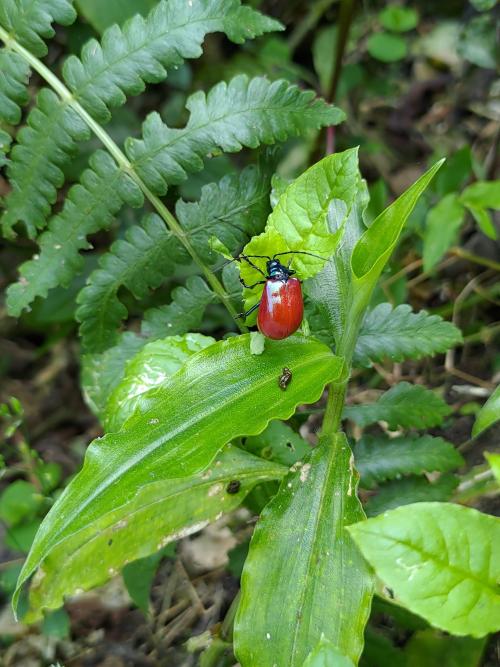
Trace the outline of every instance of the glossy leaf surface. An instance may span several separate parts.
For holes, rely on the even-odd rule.
[[[254,533],[242,577],[242,595],[235,623],[235,651],[242,665],[302,667],[304,661],[323,637],[334,644],[341,652],[356,663],[362,650],[364,628],[369,613],[372,585],[371,576],[344,528],[364,515],[356,494],[357,474],[352,465],[351,453],[344,435],[339,433],[333,440],[323,439],[306,463],[295,465],[282,483],[278,493],[263,511]]]
[[[429,623],[452,634],[480,637],[500,629],[500,594],[498,586],[500,575],[500,519],[470,508],[446,503],[420,503],[395,509],[380,516],[347,528],[365,557],[374,568],[378,576],[394,593],[397,601],[411,611],[424,617]]]
[[[222,447],[235,437],[260,433],[272,418],[285,419],[291,416],[299,403],[309,403],[318,400],[326,384],[339,377],[343,364],[323,345],[296,335],[282,342],[269,343],[264,354],[252,357],[249,350],[250,335],[244,335],[219,342],[196,354],[160,388],[151,392],[148,412],[137,415],[127,423],[127,428],[94,441],[88,449],[83,468],[61,495],[43,522],[19,581],[20,587],[63,540],[83,531],[90,531],[111,512],[125,506],[144,485],[172,478],[189,476],[207,467]],[[284,393],[278,386],[278,379],[285,365],[294,370],[294,381]]]
[[[311,652],[306,660],[303,664],[303,667],[355,667],[353,662],[339,651],[332,643],[322,638],[318,644],[318,646]]]
[[[47,555],[33,580],[30,590],[30,603],[32,610],[26,619],[34,620],[43,608],[58,608],[65,596],[102,584],[117,573],[127,563],[154,553],[168,544],[199,530],[224,512],[236,508],[251,488],[257,483],[281,477],[287,470],[275,463],[262,461],[229,445],[209,469],[191,477],[163,480],[152,478],[122,498],[122,504],[97,518],[88,527],[63,534]],[[235,478],[241,483],[237,494],[227,493],[227,486]]]

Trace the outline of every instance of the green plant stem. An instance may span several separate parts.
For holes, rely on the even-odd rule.
[[[452,247],[449,251],[449,253],[458,257],[479,265],[487,267],[500,272],[500,263],[485,257],[479,256],[464,249],[460,247]]]
[[[195,263],[200,269],[213,290],[235,321],[241,332],[248,331],[247,327],[237,318],[238,314],[231,302],[229,296],[218,279],[200,258],[177,220],[159,198],[147,186],[135,171],[133,166],[126,156],[105,130],[93,119],[74,97],[70,90],[37,58],[15,40],[0,26],[0,39],[5,43],[6,47],[17,53],[49,84],[62,100],[80,116],[112,156],[122,171],[128,175],[138,186],[146,198],[156,210],[172,233],[183,245]]]
[[[336,0],[318,0],[317,2],[313,3],[305,17],[300,22],[292,33],[288,41],[289,47],[292,52],[297,48],[309,32],[313,30],[321,18],[324,13]]]
[[[322,426],[322,435],[328,434],[332,435],[338,431],[340,427],[343,409],[347,388],[347,381],[340,383],[332,383],[329,387],[327,404]]]

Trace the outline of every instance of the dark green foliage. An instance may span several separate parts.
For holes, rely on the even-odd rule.
[[[27,86],[30,73],[29,67],[25,60],[15,53],[3,47],[0,51],[0,120],[10,124],[15,125],[19,123],[21,119],[21,107],[27,104],[28,100]]]
[[[207,156],[219,151],[230,152],[240,151],[244,147],[256,148],[260,144],[272,144],[300,134],[310,129],[341,122],[344,116],[343,112],[316,98],[312,91],[303,91],[284,80],[271,82],[263,77],[248,78],[244,75],[234,77],[229,83],[222,82],[213,87],[209,93],[197,92],[188,99],[186,105],[191,115],[186,127],[182,129],[169,128],[157,113],[151,113],[143,124],[143,140],[129,139],[126,143],[126,151],[137,172],[153,192],[160,195],[165,194],[169,185],[179,183],[186,179],[189,172],[201,171]]]
[[[73,56],[66,61],[63,72],[65,80],[77,99],[92,116],[102,123],[110,119],[110,108],[122,105],[128,95],[137,95],[143,91],[146,83],[158,83],[166,78],[168,69],[179,66],[184,59],[201,57],[202,51],[201,45],[207,33],[225,32],[232,41],[240,43],[269,31],[280,29],[279,23],[247,7],[242,7],[239,0],[198,0],[192,3],[181,0],[160,1],[145,19],[138,15],[129,20],[123,28],[115,25],[106,30],[100,43],[92,39],[83,47],[81,59]]]
[[[196,275],[187,279],[185,286],[179,286],[172,291],[170,303],[164,306],[149,309],[145,313],[140,332],[149,339],[161,338],[167,335],[178,335],[199,329],[204,312],[207,306],[214,301],[215,296],[204,280]]]
[[[8,288],[7,304],[10,312],[17,316],[38,296],[46,296],[49,289],[59,285],[67,286],[74,275],[82,270],[83,260],[78,251],[89,247],[86,236],[110,226],[117,211],[126,203],[132,206],[142,206],[143,200],[141,192],[131,179],[121,171],[107,153],[99,151],[90,159],[90,168],[83,173],[80,183],[71,188],[66,199],[62,212],[52,219],[47,230],[39,239],[40,252],[31,260],[20,267],[21,280]]]
[[[57,191],[64,183],[64,174],[62,169],[70,160],[76,150],[77,143],[90,138],[90,132],[87,126],[74,110],[65,102],[61,100],[49,89],[43,88],[38,95],[37,104],[27,117],[27,126],[20,130],[16,138],[17,142],[10,155],[11,162],[7,171],[12,190],[5,200],[6,210],[1,219],[4,236],[12,236],[12,229],[17,222],[22,221],[25,225],[29,236],[34,238],[37,229],[42,229],[53,205],[56,201]]]
[[[405,435],[393,438],[382,436],[375,437],[365,434],[354,449],[356,466],[361,476],[361,484],[366,488],[370,488],[379,482],[398,478],[403,475],[428,473],[433,472],[445,472],[456,469],[464,463],[463,458],[453,445],[443,439],[426,435],[419,436],[411,435]]]
[[[117,240],[100,260],[100,267],[90,275],[87,286],[81,291],[78,297],[79,307],[75,316],[81,323],[80,331],[84,347],[98,353],[116,342],[120,321],[127,316],[127,310],[118,298],[117,293],[122,285],[129,289],[136,298],[141,298],[147,295],[148,291],[159,286],[165,277],[172,274],[177,264],[186,264],[190,258],[185,249],[157,215],[151,215],[144,218],[141,224],[130,228],[124,239]]]
[[[65,25],[70,25],[76,18],[76,13],[73,7],[73,0],[3,0],[0,4],[0,23],[15,39],[36,56],[44,56],[48,51],[43,39],[51,39],[55,33],[51,23],[55,22]]]
[[[436,315],[429,315],[425,310],[414,314],[409,305],[403,304],[394,308],[388,303],[381,303],[368,313],[356,343],[354,360],[358,365],[369,366],[372,361],[380,362],[387,358],[397,361],[401,361],[407,358],[417,359],[440,352],[445,352],[462,341],[462,335],[456,326]]]

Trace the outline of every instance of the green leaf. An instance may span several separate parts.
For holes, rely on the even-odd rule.
[[[17,54],[12,52],[5,47],[0,50],[0,120],[12,125],[17,125],[21,120],[22,107],[26,105],[29,99],[27,89],[30,73],[30,68],[26,61]]]
[[[345,407],[343,416],[352,420],[362,427],[380,421],[386,421],[390,429],[394,430],[399,426],[406,428],[422,428],[440,425],[443,421],[444,417],[450,414],[451,408],[437,395],[432,391],[420,385],[412,385],[406,382],[400,382],[383,394],[376,403]]]
[[[480,67],[493,69],[497,67],[498,61],[498,46],[496,38],[496,25],[493,16],[489,14],[485,14],[474,17],[465,23],[457,47],[458,53],[468,61]]]
[[[85,354],[81,360],[82,369],[81,376],[81,383],[85,401],[94,414],[102,420],[102,415],[110,395],[113,390],[119,383],[125,372],[126,364],[148,341],[132,332],[123,332],[117,345],[100,354]]]
[[[286,188],[269,218],[264,233],[252,239],[244,249],[244,255],[264,255],[271,256],[279,252],[298,251],[315,253],[321,257],[328,258],[337,246],[341,232],[341,224],[336,233],[332,233],[328,223],[331,209],[336,209],[336,199],[341,196],[344,200],[353,201],[358,185],[357,149],[351,149],[344,152],[328,156],[311,167]],[[302,280],[318,273],[324,265],[324,260],[304,255],[290,255],[294,267]],[[241,264],[241,275],[246,284],[252,284],[261,278],[260,274],[244,260]],[[258,296],[254,290],[245,290],[245,311],[257,302]]]
[[[424,266],[424,271],[430,271],[439,261],[447,251],[457,240],[459,231],[465,219],[465,211],[458,196],[454,193],[450,193],[443,198],[437,205],[430,209],[427,215],[424,236],[424,248],[423,252]]]
[[[126,143],[126,152],[140,176],[155,193],[161,195],[166,193],[168,185],[181,183],[187,177],[187,173],[201,171],[206,156],[220,151],[229,152],[240,151],[244,146],[254,148],[261,144],[271,144],[325,125],[337,124],[344,119],[343,112],[314,97],[312,91],[303,91],[283,80],[271,82],[261,76],[250,79],[244,75],[234,77],[229,83],[222,82],[213,87],[207,95],[201,91],[190,96],[186,105],[191,115],[186,127],[182,129],[172,129],[166,126],[157,113],[151,113],[143,124],[143,140],[129,139]]]
[[[40,575],[37,608],[56,606],[62,595],[73,591],[87,570],[81,566],[71,571],[74,582],[68,583],[71,570],[61,565],[62,554],[71,555],[64,545],[66,540],[85,540],[90,550],[95,541],[87,542],[85,536],[97,534],[96,541],[101,545],[102,527],[112,517],[130,527],[126,532],[120,527],[114,539],[136,540],[137,552],[127,546],[104,551],[113,560],[98,572],[91,566],[98,559],[85,556],[84,562],[90,569],[88,585],[95,585],[109,577],[108,567],[120,567],[126,557],[133,559],[148,555],[158,548],[159,538],[148,521],[128,522],[130,503],[140,502],[150,483],[163,494],[169,489],[164,480],[179,477],[191,488],[190,476],[206,468],[225,444],[238,436],[256,434],[263,430],[271,419],[288,419],[299,403],[309,403],[318,400],[326,384],[339,377],[343,368],[342,361],[321,344],[296,336],[280,342],[269,342],[265,354],[257,357],[249,354],[249,334],[219,342],[192,356],[151,398],[150,409],[144,414],[138,414],[127,422],[127,428],[94,441],[87,451],[83,469],[70,483],[44,520],[19,580],[19,588],[42,565],[47,569],[46,559],[53,558],[54,568],[63,578],[60,584],[50,583],[51,577]],[[277,380],[285,363],[294,371],[294,379],[285,393],[279,389]],[[184,522],[175,528],[176,533],[187,524],[182,504],[175,501]],[[168,511],[159,514],[162,521],[168,521]],[[203,511],[204,504],[197,499],[195,505]],[[165,533],[164,524],[159,523],[160,535]],[[138,533],[142,525],[146,538]],[[102,559],[102,546],[96,551]],[[19,589],[14,601],[17,607]]]
[[[6,132],[0,129],[0,168],[6,166],[9,162],[7,155],[10,149],[10,145],[12,140],[11,136]]]
[[[76,0],[76,4],[79,14],[85,18],[98,32],[102,33],[107,28],[116,23],[122,24],[128,19],[137,14],[144,16],[157,4],[158,0],[108,0],[103,4],[101,0]]]
[[[67,286],[75,275],[82,270],[84,263],[79,251],[90,246],[85,237],[111,225],[115,213],[126,203],[132,206],[142,206],[143,196],[137,185],[121,170],[107,153],[98,150],[90,159],[90,168],[83,173],[80,183],[71,188],[66,199],[62,212],[51,219],[48,229],[38,240],[40,251],[33,259],[21,265],[19,270],[21,277],[18,283],[11,285],[7,292],[7,307],[11,315],[18,316],[38,296],[46,296],[49,289],[60,285]]]
[[[36,518],[31,520],[22,522],[7,529],[5,537],[5,545],[15,551],[19,551],[23,553],[28,553],[38,530],[41,522],[40,518]]]
[[[281,477],[286,471],[276,464],[261,461],[229,445],[215,461],[212,468],[189,477],[161,479],[161,475],[144,477],[141,485],[124,496],[122,503],[104,514],[99,514],[83,529],[65,532],[44,558],[30,588],[31,611],[25,620],[35,620],[43,608],[52,608],[60,604],[65,595],[73,594],[76,589],[87,589],[101,584],[118,573],[119,569],[131,561],[150,555],[174,541],[198,531],[212,521],[236,508],[254,485],[260,482]],[[235,479],[241,483],[236,494],[227,492],[228,484]]]
[[[240,173],[228,174],[217,183],[208,184],[202,188],[201,196],[198,202],[186,202],[179,200],[176,205],[176,214],[179,222],[203,261],[212,265],[220,259],[210,246],[210,238],[214,236],[235,255],[244,246],[252,236],[262,231],[271,210],[269,199],[273,160],[258,168],[251,164]]]
[[[414,29],[418,23],[418,13],[414,8],[401,6],[402,5],[391,5],[384,8],[378,15],[379,20],[383,27],[389,30],[397,32],[406,32]]]
[[[416,359],[446,351],[450,348],[462,342],[462,336],[460,331],[454,324],[444,321],[440,316],[428,314],[425,310],[414,314],[409,305],[403,304],[394,308],[388,303],[381,303],[368,313],[363,323],[356,345],[354,356],[355,364],[368,367],[373,361],[378,362],[388,358],[394,361],[401,361],[408,358]]]
[[[165,334],[177,335],[198,329],[201,324],[204,312],[207,306],[214,301],[215,296],[204,280],[197,276],[192,276],[187,279],[185,286],[176,287],[171,294],[171,302],[166,305],[146,310],[141,326],[141,333],[148,338],[162,338]]]
[[[337,26],[330,26],[318,31],[313,43],[312,52],[315,71],[318,75],[322,94],[328,96],[332,84],[335,61],[335,56],[337,41]]]
[[[500,180],[494,181],[478,181],[467,187],[460,196],[460,202],[465,206],[469,207],[500,209]]]
[[[11,526],[17,525],[22,521],[33,518],[40,507],[43,498],[32,484],[22,480],[18,480],[9,484],[0,496],[0,518]]]
[[[44,636],[54,637],[60,640],[68,638],[70,634],[71,623],[67,612],[62,608],[49,613],[44,617],[41,629]]]
[[[406,435],[394,438],[383,436],[376,436],[364,435],[356,445],[354,453],[356,466],[361,476],[361,484],[366,488],[371,488],[378,482],[398,478],[402,475],[417,474],[436,472],[446,472],[457,468],[464,464],[463,458],[453,445],[439,437]]]
[[[52,38],[55,33],[51,23],[56,22],[62,25],[70,25],[76,18],[76,12],[73,7],[73,0],[2,0],[0,7],[0,24],[8,33],[36,56],[45,56],[49,50],[43,40]]]
[[[13,237],[12,229],[19,221],[23,222],[30,237],[35,238],[38,229],[42,229],[57,197],[57,189],[64,184],[64,175],[62,168],[67,165],[76,152],[77,143],[91,137],[88,127],[73,109],[59,99],[51,90],[44,88],[39,92],[36,105],[28,115],[27,125],[19,131],[16,138],[17,142],[11,152],[11,159],[7,172],[12,189],[5,199],[5,212],[2,217],[1,222],[4,236]]]
[[[263,432],[256,436],[251,436],[246,439],[244,444],[245,450],[255,454],[262,458],[272,460],[287,466],[291,466],[298,461],[303,459],[311,452],[311,445],[305,440],[288,425],[279,421],[272,421]]]
[[[487,460],[490,467],[496,480],[500,483],[500,454],[495,453],[491,452],[484,452],[484,455]]]
[[[215,343],[213,338],[194,333],[189,333],[182,336],[172,336],[146,344],[127,364],[123,378],[110,395],[105,409],[103,423],[107,431],[118,431],[136,411],[144,412],[148,399],[148,395],[151,390],[159,387],[184,364],[187,359],[195,353]]]
[[[411,476],[398,480],[386,482],[379,487],[376,495],[370,497],[365,504],[365,511],[368,516],[375,516],[400,506],[418,502],[439,501],[446,501],[450,500],[459,482],[459,478],[452,474],[442,474],[437,480],[430,482],[424,477]]]
[[[355,667],[354,663],[335,647],[333,643],[325,639],[321,639],[317,646],[309,655],[303,664],[303,667]]]
[[[123,568],[122,575],[124,583],[131,598],[137,606],[144,614],[148,614],[149,610],[149,600],[151,591],[151,587],[157,570],[162,558],[168,555],[171,556],[175,554],[175,544],[171,543],[156,553],[129,563]]]
[[[487,11],[491,9],[496,5],[497,1],[498,0],[470,0],[470,1],[474,8],[478,11]]]
[[[486,402],[482,407],[477,416],[472,431],[472,436],[476,437],[493,424],[500,419],[500,384],[493,392]]]
[[[384,635],[374,630],[368,625],[365,632],[365,643],[364,650],[359,663],[360,667],[384,667],[389,664],[392,667],[407,667],[402,651],[393,646],[392,642]],[[375,597],[373,602],[374,606],[379,598]]]
[[[406,667],[420,667],[424,665],[428,667],[479,667],[485,646],[486,640],[480,640],[467,637],[455,637],[442,635],[431,629],[427,629],[415,633],[405,646]]]
[[[395,62],[405,58],[407,54],[407,48],[405,38],[385,32],[379,32],[370,36],[367,42],[367,49],[370,55],[380,61],[386,63]]]
[[[368,617],[372,591],[371,577],[344,528],[364,516],[356,495],[357,475],[352,465],[351,454],[344,435],[339,433],[335,437],[321,440],[306,463],[294,466],[283,482],[278,493],[263,511],[254,533],[242,577],[241,598],[235,622],[235,652],[242,664],[270,667],[277,664],[292,667],[300,666],[323,637],[334,644],[340,651],[356,663],[362,650],[364,627]]]
[[[93,352],[100,352],[117,343],[119,325],[127,315],[127,309],[118,298],[118,290],[124,285],[137,299],[146,297],[151,288],[159,287],[165,278],[173,273],[177,264],[186,264],[191,260],[184,247],[166,226],[163,220],[155,214],[150,214],[143,219],[141,224],[130,227],[123,239],[119,239],[112,244],[110,251],[101,257],[98,268],[89,276],[87,284],[77,297],[78,308],[76,312],[76,319],[81,323],[80,332],[84,349]]]
[[[224,31],[233,42],[240,43],[270,31],[281,29],[281,24],[248,7],[242,7],[239,0],[172,0],[168,1],[159,1],[145,19],[140,14],[132,18],[121,29],[117,24],[105,31],[101,44],[93,39],[84,46],[81,59],[71,55],[63,66],[63,76],[78,102],[99,122],[110,120],[110,108],[122,105],[128,95],[136,95],[144,91],[146,83],[158,83],[166,78],[168,69],[177,67],[187,58],[199,58],[202,54],[201,46],[207,33]]]
[[[372,519],[347,528],[366,558],[374,568],[378,577],[393,591],[398,602],[426,619],[431,624],[452,634],[479,637],[500,630],[500,597],[498,587],[500,575],[500,520],[467,507],[444,503],[420,503],[399,508]]]

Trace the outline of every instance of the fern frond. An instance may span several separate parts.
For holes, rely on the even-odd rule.
[[[186,263],[190,259],[184,248],[166,227],[161,219],[154,215],[145,218],[141,226],[129,230],[125,239],[116,241],[100,261],[100,268],[91,274],[87,285],[78,296],[79,307],[76,318],[82,323],[80,329],[83,344],[86,349],[96,352],[115,344],[120,323],[127,315],[127,310],[118,297],[119,287],[124,286],[138,298],[144,297],[150,289],[159,286],[164,278],[171,274],[176,263]],[[199,203],[178,202],[176,209],[178,219],[190,243],[204,263],[211,264],[220,257],[211,252],[208,241],[213,235],[218,238],[233,252],[242,247],[252,235],[262,230],[270,210],[269,198],[271,169],[265,165],[260,169],[251,165],[240,173],[226,176],[218,183],[210,184],[203,187]],[[164,321],[166,314],[162,311],[157,317]],[[167,323],[161,335],[169,334]]]
[[[144,18],[138,15],[129,20],[123,28],[115,25],[105,31],[101,43],[91,39],[83,48],[81,59],[71,56],[66,62],[63,69],[64,79],[76,98],[93,117],[103,123],[110,118],[110,108],[122,105],[128,95],[137,95],[143,91],[146,83],[158,83],[167,77],[167,69],[180,65],[186,58],[198,58],[202,53],[201,45],[207,33],[224,32],[233,42],[240,43],[268,32],[282,29],[281,24],[248,7],[241,6],[240,0],[172,0],[168,2],[163,0]]]
[[[77,300],[79,307],[76,313],[76,319],[81,323],[80,332],[84,348],[98,353],[116,343],[120,323],[127,315],[127,310],[118,297],[118,291],[123,285],[137,298],[143,298],[153,288],[158,287],[166,277],[174,272],[176,264],[188,263],[190,258],[185,249],[157,215],[153,214],[144,218],[140,226],[133,227],[127,232],[126,237],[113,243],[109,252],[102,256],[99,268],[90,275],[86,286],[79,294]]]
[[[137,207],[143,205],[143,196],[136,184],[120,170],[112,158],[106,152],[98,151],[89,160],[90,167],[82,174],[81,182],[70,189],[62,211],[51,220],[48,230],[42,234],[39,240],[40,251],[33,259],[23,264],[20,268],[21,279],[7,289],[7,306],[10,314],[17,316],[38,296],[46,296],[49,289],[59,285],[67,286],[72,278],[81,270],[83,261],[79,254],[79,250],[90,247],[85,237],[111,225],[114,216],[124,203]]]
[[[91,135],[88,127],[76,112],[49,89],[43,89],[38,93],[37,104],[28,115],[27,126],[18,131],[17,142],[11,152],[11,161],[7,172],[12,189],[5,201],[6,209],[1,221],[3,232],[6,237],[12,236],[12,229],[20,220],[26,227],[28,235],[32,238],[36,235],[37,229],[42,229],[57,197],[57,189],[64,184],[64,175],[62,169],[75,153],[78,142],[88,139]]]
[[[7,154],[10,148],[11,140],[12,142],[11,136],[7,133],[0,129],[0,168],[8,164],[9,162],[8,157],[7,159]]]
[[[229,83],[221,82],[211,89],[207,95],[201,91],[190,96],[186,105],[191,114],[187,126],[181,130],[166,127],[158,113],[151,113],[143,124],[143,140],[128,139],[126,143],[126,152],[138,173],[152,191],[160,195],[166,194],[168,185],[177,184],[186,179],[188,172],[200,171],[203,167],[205,158],[217,151],[236,152],[245,147],[255,148],[261,143],[272,144],[312,129],[341,122],[345,116],[342,111],[315,97],[313,91],[303,91],[283,80],[271,82],[263,77],[248,78],[245,74],[232,79]]]
[[[271,170],[265,166],[260,169],[252,165],[243,170],[240,174],[227,175],[217,183],[209,184],[203,187],[199,201],[189,203],[179,200],[176,205],[176,215],[181,225],[189,236],[191,244],[195,247],[200,258],[208,264],[212,264],[220,258],[211,251],[209,243],[211,237],[217,237],[233,254],[243,247],[252,236],[263,231],[268,216],[271,210],[270,204]]]
[[[55,33],[51,23],[57,22],[62,25],[69,25],[75,21],[77,15],[73,5],[73,0],[3,0],[0,4],[0,25],[23,46],[39,57],[47,55],[47,47],[43,39],[51,39]]]
[[[193,276],[187,279],[185,286],[179,286],[172,291],[170,303],[164,306],[149,309],[145,313],[140,332],[149,339],[156,339],[171,335],[180,335],[199,328],[205,311],[208,305],[214,302],[215,296],[203,279],[198,276]]]
[[[26,61],[17,54],[3,47],[0,51],[0,120],[12,125],[16,125],[21,121],[22,107],[27,104],[29,98],[27,89],[30,73],[30,69]]]

